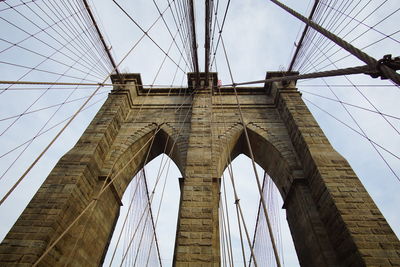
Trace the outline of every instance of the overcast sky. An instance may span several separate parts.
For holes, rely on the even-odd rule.
[[[347,124],[357,130],[356,125],[340,104],[314,95],[318,94],[335,99],[331,89],[343,101],[370,109],[374,109],[366,99],[370,100],[379,111],[393,116],[387,118],[391,125],[378,114],[348,106],[349,110],[361,127],[372,140],[391,151],[395,156],[377,148],[396,174],[400,175],[399,157],[400,153],[399,123],[400,111],[398,107],[400,91],[389,82],[371,78],[365,75],[349,77],[354,84],[375,86],[352,87],[350,82],[344,78],[335,78],[302,81],[297,84],[308,106],[335,149],[347,159],[398,236],[400,235],[400,220],[398,213],[400,183],[392,172],[367,140],[343,124]],[[267,0],[232,1],[227,17],[223,35],[235,82],[264,79],[266,71],[286,70],[293,54],[294,46],[303,27],[301,23]],[[0,3],[0,80],[51,81],[78,81],[77,77],[86,81],[101,82],[107,77],[109,68],[97,68],[95,61],[88,59],[89,75],[75,69],[66,71],[56,60],[64,61],[78,69],[85,67],[70,59],[53,52],[47,45],[61,46],[50,34],[62,41],[61,37],[49,30],[49,34],[39,33],[37,38],[21,42],[28,34],[40,30],[28,18],[45,29],[45,21],[52,23],[50,17],[37,18],[33,11],[21,5],[13,10],[7,8],[22,2],[14,0]],[[0,93],[0,157],[0,197],[6,192],[59,130],[59,126],[36,138],[12,167],[7,169],[24,147],[7,154],[7,152],[36,134],[56,109],[48,109],[21,117],[8,129],[14,119],[2,119],[65,101],[71,91],[65,90],[50,90],[40,97],[43,91],[8,91]],[[105,88],[89,103],[98,103],[83,111],[33,169],[12,196],[0,208],[0,237],[3,238],[59,158],[73,146],[103,102],[109,88]],[[117,63],[121,61],[142,33],[116,6],[111,0],[92,0],[91,3],[101,30]],[[163,59],[163,53],[149,38],[145,38],[139,44],[119,66],[121,72],[140,73],[144,84],[170,85],[176,69],[175,64],[168,58],[156,79],[156,74]],[[390,34],[397,31],[400,19],[397,0],[374,0],[358,14],[359,26],[345,37],[347,41],[390,14],[390,18],[354,42],[356,46],[363,47],[381,38],[383,33]],[[164,203],[158,230],[162,258],[167,264],[172,258],[174,231],[166,231],[171,227],[166,223],[176,224],[177,200],[178,179],[181,175],[175,166],[171,166],[167,185],[168,193]],[[249,159],[241,155],[234,163],[234,172],[240,186],[239,196],[246,208],[249,227],[253,232],[258,200],[254,193],[256,189]],[[121,6],[146,30],[159,15],[151,0],[126,1],[120,0]],[[398,57],[400,33],[394,34],[364,50],[377,59],[388,53]],[[200,66],[204,71],[203,5],[203,1],[195,1],[198,33],[198,46]],[[160,19],[149,34],[166,52],[171,44],[171,37]],[[83,100],[78,100],[64,106],[46,125],[45,129],[68,117],[82,104]],[[282,222],[284,226],[285,256],[286,266],[297,266],[282,209]],[[219,79],[225,84],[231,83],[228,69],[220,46],[216,58]],[[309,14],[311,0],[285,0],[286,4],[303,14]],[[360,61],[351,56],[337,63],[338,67],[361,65]],[[154,160],[147,168],[149,180],[153,181],[159,161]],[[178,69],[178,74],[173,84],[186,86],[185,73]],[[26,69],[8,64],[11,62],[19,65],[36,66],[46,71],[32,71],[26,74]],[[88,96],[95,88],[88,90],[77,90],[69,99]],[[227,0],[221,0],[218,18],[221,23]],[[173,45],[169,53],[175,62],[179,62],[179,53]],[[43,58],[27,49],[42,53],[55,60],[42,62]],[[168,12],[165,20],[171,25],[172,34],[177,33]],[[37,0],[35,5],[28,3],[40,14],[39,6],[48,9]],[[333,62],[348,53],[340,51],[332,57]],[[167,1],[157,0],[160,10],[166,9]],[[343,122],[339,122],[311,103],[323,108]],[[73,77],[64,76],[60,79],[49,71],[68,74]],[[366,17],[373,10],[384,2],[378,12]],[[15,46],[9,49],[10,44],[19,42],[25,49]],[[357,23],[351,19],[343,21],[342,25]],[[315,71],[311,64],[304,71]],[[31,106],[33,99],[41,98]],[[334,69],[331,64],[324,69]],[[326,84],[343,86],[327,87]],[[82,63],[87,58],[82,54]],[[319,49],[317,43],[313,49]],[[330,21],[323,21],[328,26]],[[7,85],[0,85],[3,90]]]

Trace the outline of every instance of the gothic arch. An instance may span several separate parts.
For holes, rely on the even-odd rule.
[[[313,260],[317,262],[322,266],[332,264],[336,266],[337,259],[331,255],[332,248],[327,241],[328,235],[318,214],[318,206],[310,196],[310,190],[304,180],[303,170],[301,164],[298,160],[289,138],[284,135],[279,137],[253,123],[246,126],[247,133],[250,141],[255,162],[265,170],[272,179],[279,191],[282,197],[286,211],[288,225],[292,234],[293,241],[301,264],[308,266],[309,263],[307,259],[311,259],[314,251],[322,251],[317,258],[315,255]],[[230,157],[231,161],[241,154],[251,158],[243,127],[236,131],[233,131],[230,135],[231,141],[227,143],[224,150]],[[228,161],[226,161],[223,166],[222,170],[226,169]],[[295,189],[292,189],[296,183]]]
[[[183,176],[175,163],[170,156],[162,151],[159,155],[148,161],[145,166],[146,170],[145,175],[148,187],[149,198],[154,198],[152,202],[156,206],[152,206],[154,219],[159,218],[154,222],[158,221],[157,227],[157,231],[169,232],[163,234],[164,239],[166,235],[171,243],[163,243],[163,250],[171,252],[170,258],[172,258],[174,241],[176,238],[176,233],[170,230],[177,226],[180,198],[180,185],[181,179],[177,178]],[[116,247],[117,238],[122,230],[122,223],[126,217],[130,208],[130,216],[140,218],[144,212],[141,208],[146,209],[142,206],[136,206],[130,201],[137,201],[140,194],[136,193],[136,198],[131,194],[137,190],[137,183],[141,182],[135,179],[144,179],[140,172],[132,178],[122,196],[123,204],[120,209],[120,214],[117,214],[116,221],[116,228],[111,230],[108,245],[104,250],[103,258],[99,266],[109,266],[114,250],[116,250],[118,255],[122,255],[123,249],[121,245],[125,242],[129,242],[132,237],[125,234],[126,236],[123,235],[118,247]],[[157,205],[159,204],[158,199],[152,197],[153,190],[157,190],[156,192],[161,193],[161,191],[169,192],[168,187],[173,189],[174,194],[164,194],[162,208],[158,211]],[[138,232],[143,230],[143,222],[139,227],[136,220],[130,227],[141,229]],[[137,245],[135,242],[140,242],[137,233],[136,240],[132,242]],[[115,266],[117,257],[115,257],[112,266]],[[169,173],[163,168],[168,165]],[[166,188],[162,188],[164,183],[166,181]],[[159,184],[154,182],[160,178]],[[154,248],[151,252],[158,253]],[[143,187],[138,190],[147,190]],[[157,212],[161,215],[156,217]],[[173,181],[169,179],[174,177]],[[176,218],[175,221],[170,218]],[[130,261],[126,259],[125,263]],[[158,184],[156,189],[155,184]],[[181,176],[176,176],[177,174]]]
[[[121,197],[131,179],[144,164],[163,152],[172,149],[170,156],[185,178],[181,185],[182,192],[174,263],[180,266],[207,262],[218,266],[220,262],[218,216],[219,190],[219,179],[229,160],[240,154],[250,155],[243,129],[232,93],[228,87],[219,110],[210,88],[196,89],[189,106],[186,99],[178,95],[165,98],[165,90],[161,89],[148,97],[150,103],[143,109],[139,108],[144,104],[144,95],[137,94],[141,89],[135,85],[141,78],[135,74],[127,74],[131,79],[126,90],[116,87],[75,146],[59,161],[0,246],[0,261],[18,263],[35,263],[39,258],[42,266],[64,265],[74,252],[75,242],[87,221],[90,226],[80,242],[80,249],[73,262],[81,266],[97,265],[110,237],[121,204]],[[398,259],[394,249],[385,249],[399,245],[398,240],[349,165],[331,146],[302,100],[293,83],[288,85],[273,83],[269,93],[257,95],[251,90],[242,92],[243,115],[255,161],[271,175],[283,198],[289,225],[301,266],[366,266]],[[374,233],[379,233],[381,240],[394,240],[388,243],[364,242],[364,237],[375,237]],[[118,173],[119,177],[98,197],[106,178],[113,177]],[[96,203],[95,209],[90,210],[90,217],[83,213],[91,203]],[[188,91],[192,89],[195,78],[194,73],[189,79]],[[182,125],[182,119],[190,112],[191,118]],[[164,124],[158,123],[157,116],[163,117]],[[79,219],[79,223],[67,229],[71,223]],[[141,117],[136,117],[138,110],[142,110]],[[177,105],[182,109],[176,113]],[[59,240],[61,233],[67,233]],[[216,86],[216,73],[213,77]]]
[[[132,179],[144,165],[145,165],[164,152],[173,161],[180,171],[183,174],[182,160],[180,152],[179,135],[170,127],[163,125],[150,124],[145,127],[138,130],[132,134],[118,136],[110,149],[105,161],[104,166],[101,172],[104,176],[108,176],[112,177],[117,174],[119,177],[115,179],[114,186],[121,197]]]
[[[255,124],[249,124],[246,127],[253,153],[255,162],[259,165],[270,175],[280,192],[283,199],[284,199],[288,191],[294,175],[299,175],[300,171],[299,163],[296,157],[289,139],[287,136],[282,137],[278,137],[272,134]],[[236,127],[226,134],[228,136],[226,143],[221,150],[220,169],[219,167],[218,178],[226,168],[229,161],[228,156],[232,162],[238,155],[243,154],[250,158],[251,156],[246,139],[243,127]]]

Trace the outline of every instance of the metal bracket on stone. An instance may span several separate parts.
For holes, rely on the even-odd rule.
[[[299,72],[295,71],[285,72],[275,71],[273,72],[268,72],[267,71],[264,85],[264,89],[267,95],[270,95],[272,90],[272,81],[266,81],[274,78],[278,78],[288,76],[294,76],[299,75]],[[281,82],[283,86],[287,86],[290,82],[290,80],[283,80],[279,81]]]
[[[392,55],[390,54],[386,54],[388,55],[383,56],[383,58],[379,60],[378,61],[376,66],[374,70],[365,72],[365,74],[369,75],[373,78],[377,78],[379,77],[383,80],[389,79],[389,78],[385,76],[381,70],[381,67],[384,65],[396,71],[400,70],[400,57],[398,57],[392,58]]]

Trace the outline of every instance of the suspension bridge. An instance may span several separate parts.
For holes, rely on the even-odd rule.
[[[400,263],[398,235],[400,231],[398,213],[400,178],[399,114],[400,57],[399,5],[396,0],[353,1],[349,0],[270,1],[190,0],[126,1],[46,0],[0,1],[0,204],[2,244],[0,248],[1,265],[66,266],[106,265],[113,266],[221,266],[395,266]],[[308,112],[306,105],[318,122]]]

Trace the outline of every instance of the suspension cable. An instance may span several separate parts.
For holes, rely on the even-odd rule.
[[[362,133],[352,127],[343,121],[333,115],[324,109],[319,106],[308,99],[303,97],[304,101],[305,100],[334,119],[345,126],[351,130],[364,138],[370,142],[374,145],[380,148],[399,160],[400,160],[400,157],[395,154],[387,149],[380,145],[370,138],[366,136]],[[396,178],[400,183],[400,178],[394,171],[388,163],[385,164],[388,166],[388,167],[396,177]],[[386,159],[383,158],[384,162],[387,162]]]
[[[374,67],[378,64],[377,60],[367,54],[339,37],[332,33],[310,20],[303,16],[297,12],[276,0],[269,0],[280,7],[300,20],[307,24],[315,30],[322,34],[341,47],[352,54],[359,59],[364,62],[369,66]],[[388,66],[382,65],[380,68],[383,74],[394,82],[398,85],[400,85],[400,74],[399,74]]]
[[[64,131],[68,127],[78,114],[87,104],[93,97],[101,87],[99,85],[95,91],[92,94],[80,107],[56,135],[39,155],[22,175],[17,181],[8,191],[2,198],[0,201],[0,205],[4,204],[3,203],[8,197],[15,189],[30,171],[37,163],[40,159],[54,143]],[[144,38],[147,34],[143,34],[134,44],[121,60],[116,66],[120,66],[130,54]],[[154,27],[154,25],[161,19],[161,14],[150,26],[147,31],[147,32]],[[110,77],[112,72],[111,71],[103,81],[103,83]]]
[[[247,128],[244,122],[243,116],[236,88],[236,86],[233,86],[234,91],[238,109],[239,113],[239,117],[244,130],[246,141],[249,151],[252,162],[253,171],[254,171],[258,190],[262,201],[262,204],[267,223],[269,233],[272,245],[277,266],[281,267],[281,265],[276,245],[268,213],[265,202],[263,197],[262,190],[257,172],[253,153],[249,138],[247,131]],[[234,81],[231,67],[230,66],[229,60],[222,35],[221,36],[221,42],[223,49],[228,68],[232,83],[234,85]],[[219,23],[218,26],[219,28]],[[251,248],[251,243],[250,246]]]
[[[99,36],[101,42],[105,51],[106,51],[108,57],[112,65],[112,66],[118,76],[120,74],[118,70],[118,68],[108,48],[104,38],[97,24],[93,14],[87,1],[88,0],[83,0],[83,2],[92,22],[95,27],[96,31]]]

